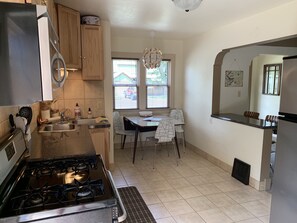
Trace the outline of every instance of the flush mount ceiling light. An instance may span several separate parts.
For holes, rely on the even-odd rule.
[[[187,12],[191,11],[197,8],[198,8],[202,1],[203,0],[172,0],[172,1],[175,5],[176,6],[186,11]]]
[[[157,48],[151,47],[153,48],[147,48],[144,50],[142,59],[144,67],[148,69],[151,69],[160,67],[160,64],[162,60],[162,51]],[[152,30],[151,34],[152,40],[152,46],[153,44],[153,39],[155,35],[155,34]]]

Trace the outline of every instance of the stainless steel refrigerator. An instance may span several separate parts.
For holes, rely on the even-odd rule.
[[[281,92],[280,110],[279,115],[283,116],[279,118],[277,134],[276,159],[275,169],[272,188],[272,198],[270,219],[270,223],[297,223],[297,56],[293,56],[291,57],[285,57],[283,63],[283,68]]]

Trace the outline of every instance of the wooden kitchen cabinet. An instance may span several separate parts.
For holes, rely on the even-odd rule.
[[[58,28],[60,43],[60,51],[64,58],[66,65],[67,69],[81,69],[81,45],[80,22],[80,13],[72,9],[59,4],[57,5],[58,23]]]
[[[0,2],[5,2],[18,3],[25,3],[25,0],[0,0]]]
[[[81,25],[82,48],[82,79],[85,80],[103,80],[104,78],[104,65],[103,44],[103,33],[102,28],[101,26],[89,25]]]
[[[109,169],[109,159],[110,141],[110,135],[109,128],[96,128],[94,129],[89,129],[91,135],[92,141],[94,145],[96,151],[96,155],[100,154],[101,155],[107,169]]]

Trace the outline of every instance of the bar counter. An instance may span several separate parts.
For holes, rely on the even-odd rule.
[[[245,125],[263,129],[276,129],[277,127],[277,123],[275,123],[263,120],[264,119],[255,119],[243,116],[243,115],[236,114],[230,113],[221,113],[219,114],[212,114],[211,117],[216,118],[223,120],[237,123]]]

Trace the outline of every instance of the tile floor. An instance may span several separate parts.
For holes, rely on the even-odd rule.
[[[227,223],[231,222],[250,223],[268,223],[270,210],[271,194],[267,192],[260,192],[249,186],[244,185],[233,178],[228,173],[211,163],[194,152],[188,149],[183,154],[178,166],[176,164],[175,154],[168,145],[169,155],[165,146],[157,151],[156,165],[154,170],[152,163],[153,159],[154,149],[148,147],[144,151],[144,160],[141,159],[141,153],[139,150],[136,158],[135,165],[132,164],[132,154],[130,148],[120,149],[115,149],[115,168],[112,172],[117,187],[136,186],[152,213],[158,223]]]

